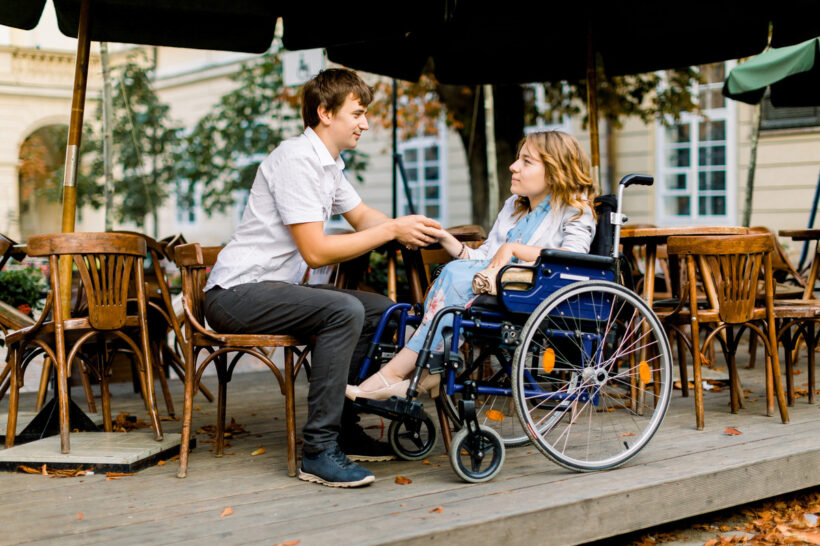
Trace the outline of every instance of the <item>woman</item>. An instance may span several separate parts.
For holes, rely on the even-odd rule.
[[[425,313],[421,324],[404,348],[383,368],[358,386],[347,385],[346,396],[351,399],[362,398],[381,400],[394,396],[404,397],[409,384],[407,377],[415,367],[417,357],[426,337],[432,319],[441,308],[454,305],[468,307],[476,297],[472,289],[474,275],[485,269],[496,269],[513,262],[530,262],[536,260],[544,247],[587,253],[595,232],[595,218],[591,204],[596,192],[589,174],[589,159],[575,138],[565,133],[551,131],[528,134],[519,145],[518,159],[509,167],[512,173],[511,196],[505,203],[486,241],[478,249],[471,249],[442,229],[438,235],[439,242],[455,260],[447,265],[431,287],[425,302]],[[423,393],[437,388],[440,374],[423,378],[419,390]],[[451,315],[441,320],[439,329],[453,323]],[[437,332],[431,347],[441,347],[441,335]]]

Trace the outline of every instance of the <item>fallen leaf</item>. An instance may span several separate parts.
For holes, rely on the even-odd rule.
[[[630,432],[628,432],[620,435],[620,437],[626,437],[635,436],[635,434]]]
[[[399,475],[397,475],[395,481],[396,484],[402,485],[406,485],[412,483],[412,480],[406,477]]]
[[[777,530],[784,535],[788,537],[794,537],[809,544],[820,545],[820,533],[816,532],[811,532],[789,528],[787,525],[777,525]]]
[[[163,466],[165,465],[167,461],[163,460],[161,460],[157,462],[157,466]]]
[[[429,465],[433,464],[428,460],[430,459],[424,459],[422,462],[423,465]]]
[[[254,456],[263,454],[267,451],[266,450],[264,447],[260,447],[251,453],[251,456]]]
[[[194,408],[194,410],[201,410],[201,407],[198,405],[197,404]]]
[[[289,541],[278,543],[274,546],[294,546],[300,544],[301,540],[297,539],[298,540]]]
[[[729,435],[742,435],[742,432],[737,429],[733,427],[727,427],[723,432],[724,434]]]
[[[439,506],[430,510],[429,513],[441,513],[443,512],[443,508]]]
[[[120,477],[133,476],[136,474],[132,473],[128,473],[112,472],[107,472],[105,477]]]
[[[77,519],[80,520],[84,518],[84,514],[82,512],[78,512],[77,515]]]
[[[500,411],[492,409],[486,411],[485,414],[486,418],[492,421],[500,422],[504,420],[505,418],[504,414]]]
[[[230,507],[226,507],[220,514],[220,518],[224,518],[225,517],[234,514],[234,510]]]

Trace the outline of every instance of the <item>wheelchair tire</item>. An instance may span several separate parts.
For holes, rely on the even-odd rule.
[[[398,457],[405,460],[412,461],[424,459],[435,446],[437,438],[435,426],[431,418],[425,413],[421,421],[408,420],[404,421],[398,420],[392,421],[388,431],[389,443]]]
[[[515,411],[513,400],[512,396],[479,394],[476,405],[476,411],[479,424],[492,428],[499,434],[506,447],[519,447],[529,444],[530,440],[523,429]],[[481,384],[487,384],[493,386],[511,388],[511,379],[501,362],[510,359],[509,353],[497,348],[492,350],[485,349],[479,356],[457,375],[456,382],[461,383],[471,378]],[[457,407],[458,394],[448,395],[443,384],[441,393],[444,410],[457,430],[461,428],[460,418]],[[489,376],[483,376],[489,371]]]
[[[495,477],[502,468],[505,458],[505,447],[501,437],[494,429],[484,426],[480,426],[476,438],[470,439],[469,430],[465,427],[460,430],[453,436],[449,452],[449,457],[451,466],[457,475],[463,480],[470,483],[486,482]]]
[[[557,464],[575,471],[594,471],[618,467],[633,457],[644,447],[661,425],[670,401],[672,385],[671,353],[665,332],[658,318],[641,297],[620,285],[606,281],[581,281],[558,290],[537,307],[525,324],[513,363],[513,393],[515,408],[527,434],[539,450]]]

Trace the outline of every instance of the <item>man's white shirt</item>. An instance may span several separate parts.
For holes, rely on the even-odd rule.
[[[282,281],[297,284],[302,280],[308,268],[287,226],[291,224],[328,221],[331,215],[347,213],[362,201],[343,173],[344,163],[341,157],[334,160],[324,144],[310,127],[300,135],[284,141],[260,164],[240,224],[229,242],[221,252],[205,287],[206,291],[215,286],[227,288],[251,282]]]

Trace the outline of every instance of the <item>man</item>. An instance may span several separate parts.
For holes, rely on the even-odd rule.
[[[366,114],[373,91],[352,70],[330,69],[321,72],[304,85],[302,110],[305,132],[280,144],[260,165],[239,227],[219,257],[206,286],[205,305],[206,318],[219,331],[243,333],[278,333],[316,339],[312,351],[307,420],[303,429],[303,457],[299,479],[336,487],[356,487],[374,482],[374,474],[349,460],[337,443],[351,357],[360,358],[379,316],[391,302],[382,296],[349,290],[299,285],[308,267],[316,268],[349,260],[394,239],[407,246],[416,247],[435,242],[439,223],[420,215],[392,219],[364,204],[342,173],[344,165],[339,152],[355,148],[361,135],[368,129]],[[324,224],[332,214],[342,214],[356,231],[347,235],[324,235]]]

